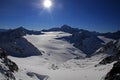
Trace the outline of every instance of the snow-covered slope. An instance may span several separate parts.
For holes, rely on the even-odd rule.
[[[66,41],[62,40],[59,40],[55,38],[60,38],[66,36],[70,36],[71,34],[63,32],[44,32],[44,34],[40,35],[28,35],[23,37],[26,39],[36,47],[42,52],[44,58],[48,60],[50,60],[54,62],[62,62],[66,61],[70,59],[77,58],[75,57],[84,58],[86,56],[83,52],[76,48],[71,44]]]
[[[108,38],[104,36],[98,36],[98,38],[102,40],[102,42],[103,40],[105,44],[110,42],[113,41],[114,41],[114,39]]]
[[[17,80],[21,79],[22,80],[81,80],[79,79],[84,80],[104,80],[105,75],[109,72],[112,67],[113,63],[105,65],[103,65],[95,67],[95,65],[99,63],[99,62],[103,57],[103,55],[98,55],[100,56],[96,55],[98,56],[92,56],[94,57],[84,59],[80,59],[76,60],[76,59],[69,60],[66,62],[60,63],[54,64],[56,63],[51,63],[47,60],[44,60],[46,59],[39,57],[41,56],[33,56],[25,58],[17,58],[9,56],[10,59],[16,62],[19,67],[19,71],[16,73],[15,74]],[[40,79],[41,78],[43,79]]]

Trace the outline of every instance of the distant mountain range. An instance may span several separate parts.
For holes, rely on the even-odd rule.
[[[46,30],[41,30],[44,31],[48,32],[51,31],[61,31],[69,33],[72,33],[70,34],[74,33],[79,32],[79,29],[77,28],[73,28],[67,25],[63,25],[63,26],[59,28],[60,27],[56,28],[58,27],[54,28],[53,28]]]
[[[44,32],[61,31],[68,33],[72,34],[70,35],[72,36],[67,36],[59,38],[57,38],[55,39],[65,40],[72,44],[74,45],[72,46],[74,46],[82,51],[86,54],[90,56],[91,55],[98,50],[98,49],[106,44],[105,41],[98,37],[99,36],[103,36],[107,39],[111,39],[116,40],[120,38],[120,31],[115,32],[111,33],[102,33],[96,32],[75,28],[73,28],[67,25],[63,25],[62,27],[58,28],[53,28],[46,30],[38,31],[28,30],[23,27],[21,27],[14,29],[7,30],[1,29],[0,32],[0,45],[1,43],[0,47],[6,49],[7,49],[7,51],[11,53],[15,56],[15,53],[19,53],[17,55],[17,57],[20,52],[20,56],[19,54],[20,57],[21,53],[24,53],[24,50],[26,48],[30,49],[27,47],[31,46],[31,48],[34,48],[34,53],[32,49],[31,53],[29,53],[30,55],[37,52],[38,54],[39,50],[36,50],[38,49],[33,46],[35,45],[33,45],[24,38],[23,37],[23,36],[28,35],[33,35],[31,34],[37,35],[41,35],[43,31]],[[27,53],[29,52],[25,51],[25,53]],[[28,54],[26,55],[24,54],[24,56],[27,56]]]
[[[8,30],[6,29],[0,29],[0,32],[4,32]]]

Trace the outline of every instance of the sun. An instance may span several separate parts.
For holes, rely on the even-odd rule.
[[[45,8],[51,8],[52,4],[52,1],[50,0],[44,0],[43,5]]]

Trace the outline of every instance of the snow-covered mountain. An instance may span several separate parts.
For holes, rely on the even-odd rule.
[[[58,28],[53,28],[48,30],[42,30],[46,32],[47,31],[47,32],[52,31],[61,31],[66,32],[71,34],[71,36],[67,36],[60,38],[56,38],[60,40],[61,38],[61,40],[65,40],[72,44],[74,45],[72,46],[74,46],[82,51],[89,56],[95,52],[97,51],[95,50],[97,50],[101,47],[105,45],[107,43],[111,41],[115,40],[115,38],[111,37],[107,37],[107,33],[103,33],[105,34],[93,31],[83,30],[84,29],[73,28],[67,25],[63,25],[62,27]],[[115,32],[115,33],[111,33],[109,36],[111,35],[112,36],[115,34],[115,36],[118,36],[119,32]]]
[[[89,56],[95,52],[101,47],[105,44],[109,42],[115,40],[112,38],[108,38],[105,36],[103,36],[103,34],[96,32],[86,30],[75,28],[73,28],[67,25],[63,25],[62,27],[58,28],[54,28],[47,30],[42,30],[48,34],[51,32],[54,32],[52,33],[57,35],[55,36],[59,36],[59,34],[65,34],[65,36],[57,37],[53,37],[57,39],[53,39],[56,40],[61,41],[68,42],[68,44],[74,45],[72,46],[76,48],[77,48],[77,49],[86,54]],[[44,35],[46,34],[42,33],[40,32],[42,31],[36,31],[28,30],[22,27],[19,27],[19,28],[6,31],[7,32],[1,32],[0,35],[1,39],[0,40],[1,46],[0,46],[1,48],[5,48],[8,52],[12,52],[13,54],[11,55],[16,56],[20,56],[22,52],[23,53],[26,53],[26,55],[24,54],[23,56],[32,55],[32,53],[38,53],[36,54],[40,53],[40,49],[38,50],[36,49],[40,48],[35,46],[37,45],[35,45],[30,41],[26,38],[22,36],[31,35],[29,36],[33,37],[35,36],[32,36],[32,34],[37,36]],[[34,49],[30,49],[29,52],[25,51],[27,47],[28,50],[29,45],[32,47],[29,47]],[[59,31],[66,32],[64,33],[58,33],[56,32],[61,32]],[[42,39],[44,36],[42,36],[39,40],[43,40]],[[65,33],[69,34],[67,37]],[[12,55],[16,53],[17,53],[16,55]],[[47,37],[48,37],[50,36],[45,36]],[[48,45],[50,44],[45,44]],[[25,46],[22,45],[27,45]],[[36,38],[32,38],[34,39]],[[17,50],[14,50],[15,49]],[[30,54],[27,54],[28,53]]]
[[[0,66],[4,66],[0,68],[0,79],[7,80],[59,80],[106,80],[110,80],[112,79],[108,79],[111,74],[112,68],[114,69],[116,65],[112,65],[116,62],[113,61],[118,61],[119,59],[120,44],[120,40],[117,40],[119,36],[118,35],[119,32],[116,33],[118,34],[112,33],[109,34],[111,36],[117,36],[117,38],[107,36],[108,34],[106,33],[102,33],[85,30],[81,29],[73,28],[67,25],[63,25],[62,27],[58,28],[54,28],[47,30],[38,31],[28,30],[22,27],[15,29],[8,30],[4,32],[0,32],[0,49],[0,53],[3,53],[3,48],[5,51],[4,52],[8,53],[9,56],[8,56],[7,60],[1,57],[0,58]],[[10,61],[10,64],[14,65],[12,69],[12,71],[14,68],[15,72],[10,72],[11,77],[6,77],[6,74],[3,73],[11,70],[11,69],[8,65],[4,65],[7,63],[2,63],[5,61]],[[91,57],[85,57],[89,55]],[[115,71],[115,75],[116,77],[116,73]],[[15,63],[11,62],[14,61]],[[4,56],[3,54],[1,55]]]
[[[100,54],[105,54],[109,55],[107,56],[102,60],[101,61],[99,64],[106,64],[111,63],[115,61],[119,61],[120,57],[120,39],[119,39],[115,41],[112,41],[108,43],[96,51],[95,55]]]
[[[19,27],[19,28],[11,30],[9,30],[6,32],[1,32],[0,35],[1,39],[0,40],[0,47],[3,48],[8,51],[9,54],[13,56],[20,57],[24,57],[36,55],[42,55],[43,53],[43,56],[46,55],[50,57],[54,60],[54,58],[56,58],[55,60],[61,61],[65,61],[69,59],[78,57],[80,58],[84,58],[85,56],[85,54],[80,50],[76,48],[71,44],[66,41],[60,40],[55,39],[55,38],[59,38],[67,36],[68,36],[72,35],[70,33],[60,32],[45,32],[47,33],[43,32],[42,33],[39,31],[34,31],[28,30],[22,27]],[[47,57],[46,58],[47,60]]]

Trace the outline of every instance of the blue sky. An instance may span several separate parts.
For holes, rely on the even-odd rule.
[[[65,24],[67,24],[73,27],[90,30],[93,31],[106,32],[111,31],[115,31],[120,29],[120,0],[51,0],[53,1],[53,5],[50,10],[44,8],[42,5],[43,0],[0,0],[0,28],[15,28],[20,26],[24,26],[25,28],[32,29],[40,30],[41,29],[45,29],[53,27],[59,27]]]

